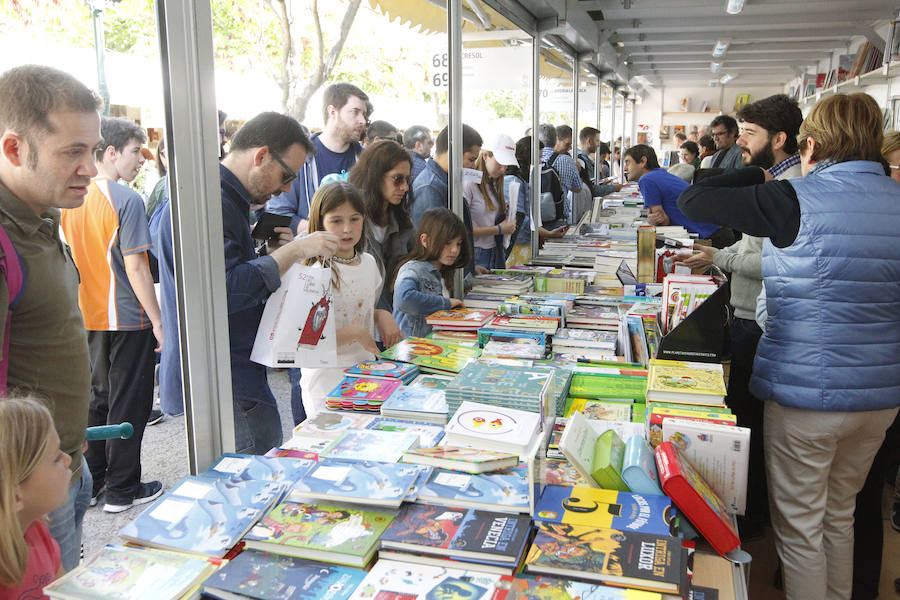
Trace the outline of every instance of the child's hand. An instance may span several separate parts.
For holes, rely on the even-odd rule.
[[[385,347],[390,347],[400,342],[403,338],[403,334],[390,312],[380,309],[375,311],[374,316],[375,324],[380,334]]]
[[[374,339],[366,329],[359,327],[356,333],[356,341],[367,351],[376,356],[380,351]]]
[[[451,298],[450,301],[451,303],[450,308],[453,309],[461,308],[465,308],[464,302],[461,300],[457,298]]]
[[[507,235],[511,234],[515,231],[516,227],[516,223],[514,222],[505,221],[499,225],[503,234]]]

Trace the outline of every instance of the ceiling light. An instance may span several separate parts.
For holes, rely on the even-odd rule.
[[[717,40],[715,44],[714,48],[712,52],[712,56],[718,58],[723,56],[728,48],[730,43],[728,40]]]
[[[744,4],[744,0],[727,0],[725,9],[728,14],[738,14],[742,11]]]
[[[618,41],[620,42],[616,42],[616,45],[620,47],[624,47],[624,42]]]
[[[735,78],[736,76],[729,74],[725,74],[719,80],[722,85],[726,84]]]
[[[713,61],[710,64],[710,69],[712,73],[717,73],[721,70],[722,63]]]

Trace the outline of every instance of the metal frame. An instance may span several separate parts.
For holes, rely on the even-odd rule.
[[[537,256],[539,245],[539,229],[537,225],[540,221],[540,173],[541,169],[540,160],[541,153],[539,143],[538,131],[540,124],[540,67],[541,33],[537,30],[533,39],[532,68],[533,81],[532,79],[533,95],[531,166],[530,182],[531,200],[531,221],[535,226],[531,236],[532,259]]]
[[[191,474],[204,470],[225,451],[234,451],[234,434],[223,242],[223,232],[217,150],[218,146],[211,8],[208,0],[157,0],[156,9],[163,78],[176,282],[189,464]]]
[[[462,121],[461,117],[462,95],[462,0],[447,0],[449,72],[449,172],[448,176],[450,209],[463,221],[464,209],[462,177]],[[463,296],[463,273],[457,269],[455,276],[455,287],[458,298]]]

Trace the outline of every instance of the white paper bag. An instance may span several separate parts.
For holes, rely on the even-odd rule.
[[[307,266],[295,264],[282,276],[280,288],[271,295],[266,303],[250,358],[255,362],[271,367],[328,367],[337,365],[335,317],[331,312],[333,307],[331,289],[332,270],[329,266]]]

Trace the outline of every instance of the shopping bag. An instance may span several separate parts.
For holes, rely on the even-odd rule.
[[[269,298],[265,306],[251,354],[251,360],[269,367],[332,367],[337,365],[337,352],[335,320],[332,312],[331,267],[318,264],[312,266],[294,265],[282,276],[281,285]]]

